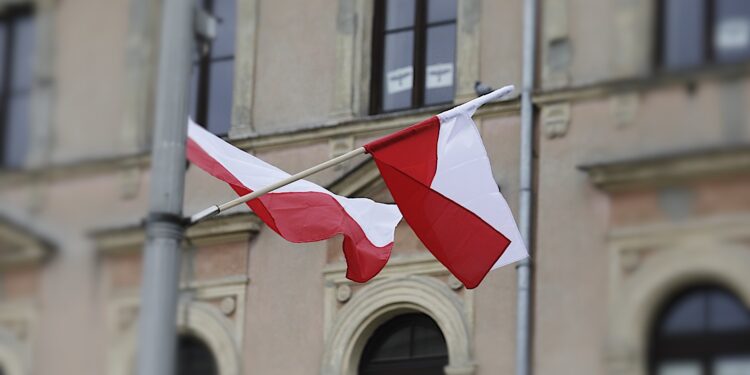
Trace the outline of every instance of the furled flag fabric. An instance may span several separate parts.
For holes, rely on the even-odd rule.
[[[429,250],[468,288],[476,288],[490,270],[526,258],[528,254],[510,210],[493,177],[488,157],[478,130],[471,117],[482,104],[509,94],[514,87],[508,86],[447,111],[403,130],[367,144],[365,148],[373,157],[389,190],[411,228]]]
[[[299,180],[248,202],[249,207],[273,230],[291,242],[309,242],[323,240],[341,233],[344,237],[343,248],[347,266],[347,278],[357,282],[365,282],[377,274],[386,264],[393,246],[395,228],[402,217],[396,205],[377,203],[369,199],[359,198],[348,198],[336,195],[314,183],[304,180]],[[228,183],[237,194],[244,195],[288,177],[287,173],[231,145],[190,121],[188,131],[187,155],[190,161],[217,178]]]

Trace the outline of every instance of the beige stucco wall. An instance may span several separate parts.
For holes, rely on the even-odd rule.
[[[257,131],[262,132],[274,131],[318,125],[324,121],[331,107],[331,93],[335,71],[335,34],[337,7],[337,1],[318,0],[301,2],[290,0],[263,0],[259,5],[258,58],[256,68],[255,101],[253,118]]]
[[[57,81],[54,126],[54,162],[65,162],[109,156],[120,153],[118,149],[123,113],[123,105],[125,49],[129,2],[125,0],[100,1],[90,0],[75,0],[58,3],[56,43],[57,65],[55,71]]]
[[[617,226],[613,219],[613,196],[595,187],[579,166],[750,141],[748,117],[750,79],[708,77],[693,85],[688,81],[627,87],[604,87],[599,91],[564,91],[555,96],[542,91],[538,97],[537,221],[534,263],[533,367],[536,374],[607,374],[612,311],[607,310],[613,278],[609,235]],[[39,373],[107,374],[120,337],[109,328],[123,299],[118,288],[108,284],[111,278],[131,275],[126,303],[137,305],[133,288],[139,278],[140,267],[114,261],[95,244],[94,231],[136,228],[147,209],[149,174],[146,158],[124,158],[119,162],[99,164],[81,163],[69,169],[53,168],[1,181],[0,206],[22,212],[53,236],[59,248],[51,261],[41,266],[38,295],[32,298],[36,316],[33,343],[34,370]],[[333,121],[337,26],[340,2],[319,0],[302,2],[258,0],[257,59],[254,69],[252,123],[257,133],[289,132],[278,136],[235,140],[253,153],[291,173],[331,157],[330,139],[352,138],[352,147],[420,120],[432,113],[411,113],[378,120],[352,120],[331,129],[309,130]],[[345,302],[336,302],[335,287],[343,284],[333,270],[341,260],[338,240],[309,244],[290,244],[262,225],[258,233],[246,233],[250,240],[231,241],[223,247],[203,246],[195,259],[210,281],[243,273],[250,279],[235,292],[243,308],[229,314],[239,332],[234,334],[245,373],[319,374],[326,343],[324,336]],[[125,51],[129,1],[59,1],[53,162],[58,164],[118,155],[124,153],[121,128],[125,112]],[[452,292],[464,305],[476,375],[510,373],[514,370],[516,273],[512,266],[491,273],[473,294],[459,288]],[[618,24],[618,2],[565,1],[564,24],[572,49],[567,86],[591,85],[612,78],[616,72],[613,24]],[[521,84],[521,1],[480,1],[479,80],[491,85]],[[496,178],[514,213],[518,212],[519,118],[515,102],[496,105],[477,116]],[[186,174],[185,214],[234,197],[231,189],[192,166]],[[404,264],[425,253],[406,225],[399,226],[390,277],[403,276]],[[569,106],[566,130],[551,132],[546,109],[555,106]],[[310,179],[326,186],[357,165],[351,162],[342,169],[330,169]],[[450,281],[443,269],[419,263],[419,274],[449,285]],[[550,84],[544,72],[546,47],[540,41],[539,74],[543,90]],[[247,264],[227,266],[226,251],[236,251]],[[541,41],[551,16],[544,12]],[[354,298],[368,286],[353,285]],[[630,212],[631,223],[646,214]],[[383,189],[372,194],[388,201]]]
[[[693,94],[678,84],[637,92],[640,104],[631,122],[617,126],[611,100],[606,97],[571,100],[570,124],[567,133],[561,137],[551,139],[542,134],[540,140],[537,245],[536,249],[535,344],[535,367],[538,374],[554,374],[565,368],[565,373],[605,373],[607,354],[607,305],[601,302],[608,294],[610,258],[607,239],[609,234],[617,226],[611,222],[610,196],[594,187],[586,174],[577,167],[597,163],[725,146],[747,139],[747,130],[743,139],[730,138],[724,132],[717,102],[722,83],[709,80],[700,84]],[[633,221],[643,225],[637,216],[646,217],[648,209],[644,207],[641,211],[635,207]],[[540,128],[544,133],[544,120],[540,119]],[[750,129],[750,123],[744,123],[744,129]],[[747,79],[741,85],[746,88]]]

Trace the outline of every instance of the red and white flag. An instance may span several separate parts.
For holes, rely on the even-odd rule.
[[[284,238],[292,242],[311,242],[327,239],[340,233],[344,236],[343,248],[347,266],[347,278],[357,282],[365,282],[377,274],[386,264],[393,246],[395,228],[402,217],[396,205],[382,204],[363,198],[348,198],[336,195],[316,184],[305,180],[299,180],[248,202],[249,207],[272,229]],[[188,131],[187,154],[190,161],[218,179],[226,182],[241,196],[289,177],[287,173],[231,145],[190,121]]]
[[[426,247],[468,288],[476,288],[490,270],[526,258],[528,254],[511,212],[493,177],[489,160],[478,130],[471,117],[482,104],[504,96],[513,91],[513,86],[508,86],[447,111],[415,125],[365,145],[366,150],[373,156],[389,190],[407,222]]]

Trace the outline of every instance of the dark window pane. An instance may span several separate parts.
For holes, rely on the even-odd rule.
[[[218,375],[218,367],[214,356],[209,347],[201,340],[195,337],[188,335],[179,335],[177,347],[177,375]]]
[[[750,58],[750,2],[746,0],[717,0],[714,18],[714,26],[713,49],[717,62],[735,62],[745,60]]]
[[[382,102],[384,111],[408,108],[411,107],[411,101],[413,82],[413,46],[414,40],[412,31],[404,31],[385,35],[384,67],[383,72],[382,90],[383,94]]]
[[[5,126],[3,156],[4,166],[12,168],[17,168],[22,167],[25,160],[28,146],[29,104],[29,98],[27,94],[11,96],[8,100],[7,105],[8,112]]]
[[[413,350],[412,357],[430,357],[447,355],[447,349],[445,340],[439,328],[434,322],[430,320],[414,326],[413,339]]]
[[[197,114],[199,104],[198,101],[199,81],[198,81],[200,73],[200,64],[194,63],[191,71],[190,92],[188,107],[188,115],[195,121],[199,121]]]
[[[4,80],[6,75],[2,73],[5,72],[6,57],[7,49],[7,39],[6,41],[7,33],[7,22],[0,21],[0,87],[4,87],[5,82]]]
[[[31,83],[33,64],[32,57],[33,59],[34,38],[33,21],[31,17],[19,17],[14,24],[13,39],[13,63],[11,76],[13,90],[25,90],[31,88]]]
[[[713,293],[709,297],[709,329],[712,331],[750,331],[750,313],[736,297],[728,293],[718,291]]]
[[[692,293],[681,298],[673,304],[667,312],[665,318],[662,328],[662,335],[676,335],[688,333],[696,333],[704,331],[706,319],[706,297],[705,293]]]
[[[211,62],[210,73],[209,98],[208,117],[206,126],[208,130],[217,135],[227,135],[230,128],[231,122],[232,99],[233,87],[233,60],[228,61]]]
[[[705,0],[664,0],[664,30],[662,42],[663,46],[662,55],[664,66],[669,69],[680,69],[700,66],[704,61],[705,29]]]
[[[427,4],[428,14],[428,23],[432,23],[441,21],[452,20],[456,19],[456,0],[428,0]]]
[[[402,315],[394,318],[377,328],[365,346],[359,365],[359,374],[364,375],[399,374],[442,374],[448,358],[445,340],[437,324],[427,315],[416,313]]]
[[[388,0],[386,4],[386,14],[385,29],[389,30],[406,27],[410,27],[414,25],[415,15],[415,0]]]
[[[216,37],[212,42],[212,49],[211,53],[213,57],[220,57],[233,56],[235,49],[235,35],[236,13],[236,0],[214,0],[213,9],[213,13],[219,20]]]
[[[455,24],[427,28],[427,43],[425,77],[425,104],[427,105],[448,102],[452,101],[454,96],[454,79],[455,71],[454,67],[455,51]]]
[[[385,336],[380,338],[379,346],[377,347],[372,356],[372,361],[382,361],[400,359],[407,359],[410,355],[410,326],[406,325],[406,326],[397,327],[395,331],[388,332]]]

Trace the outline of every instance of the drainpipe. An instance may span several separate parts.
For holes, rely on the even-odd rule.
[[[181,251],[180,246],[184,233],[182,215],[185,173],[185,152],[190,74],[192,66],[191,57],[194,39],[194,3],[187,0],[163,0],[162,5],[162,18],[155,112],[155,125],[153,142],[150,193],[150,211],[146,224],[146,241],[144,252],[140,313],[138,325],[137,369],[138,375],[166,375],[175,373],[176,329],[176,315]]]
[[[520,167],[519,228],[531,256],[517,264],[517,314],[516,347],[516,375],[531,375],[531,320],[532,316],[531,303],[531,258],[533,246],[532,236],[533,194],[533,176],[534,110],[532,102],[532,94],[534,86],[535,68],[535,55],[537,0],[524,0],[523,35],[523,62],[521,104]]]

